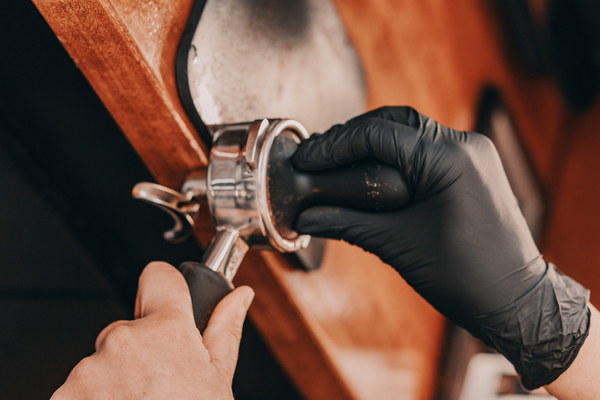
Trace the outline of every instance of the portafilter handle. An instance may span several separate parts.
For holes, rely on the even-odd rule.
[[[203,332],[217,304],[229,293],[233,290],[232,280],[241,262],[249,247],[236,229],[228,228],[218,228],[216,233],[204,254],[201,262],[184,262],[177,267],[183,275],[188,285],[192,302],[195,322],[199,330]],[[195,216],[199,210],[198,193],[194,194],[187,192],[181,193],[157,184],[147,182],[143,182],[136,185],[132,191],[133,197],[159,207],[168,213],[173,218],[175,226],[164,233],[164,238],[171,242],[178,242],[188,237],[192,230]]]
[[[204,331],[215,308],[222,299],[234,289],[231,281],[249,247],[244,240],[239,237],[239,232],[233,229],[223,229],[218,231],[207,249],[201,262],[184,262],[178,268],[185,278],[189,288],[192,302],[195,322],[200,332]]]

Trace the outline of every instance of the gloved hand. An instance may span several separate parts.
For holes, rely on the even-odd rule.
[[[116,321],[104,329],[96,339],[96,353],[80,362],[73,370],[64,384],[54,394],[51,400],[134,399],[213,399],[226,400],[233,399],[231,385],[236,364],[243,322],[254,293],[249,287],[239,287],[223,299],[216,308],[202,337],[195,325],[188,287],[181,272],[166,263],[155,262],[148,265],[141,275],[136,304],[136,321]]]
[[[411,286],[444,315],[507,357],[515,366],[527,388],[539,387],[553,381],[570,365],[584,341],[589,328],[588,291],[544,261],[535,244],[507,180],[498,155],[491,141],[480,134],[458,131],[445,127],[407,107],[385,107],[367,113],[312,137],[300,145],[292,160],[298,168],[311,171],[329,169],[371,157],[399,169],[411,197],[400,210],[389,213],[372,213],[333,207],[315,207],[305,211],[298,218],[297,229],[300,233],[345,240],[375,254],[398,271]]]

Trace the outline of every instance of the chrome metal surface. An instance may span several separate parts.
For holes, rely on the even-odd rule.
[[[194,222],[194,218],[197,214],[200,208],[200,203],[189,194],[184,194],[154,183],[146,182],[140,182],[132,190],[132,196],[135,198],[159,207],[169,214],[174,219],[174,226],[163,234],[165,240],[174,243],[180,242],[186,239],[191,232]]]
[[[181,64],[186,63],[185,76],[180,77],[183,87],[179,92],[187,94],[182,100],[188,114],[198,113],[203,123],[209,125],[253,120],[264,117],[284,115],[303,122],[309,131],[322,131],[363,111],[365,103],[365,87],[361,65],[332,0],[289,0],[267,1],[206,0],[200,14],[189,22],[197,25],[189,42],[182,43]]]
[[[202,169],[194,171],[187,176],[181,191],[185,197],[191,198],[195,200],[200,203],[206,202],[206,197],[208,189],[207,185],[206,176],[207,172],[206,169]]]
[[[209,268],[221,274],[231,281],[235,275],[244,256],[249,248],[248,244],[241,238],[238,231],[232,228],[226,228],[217,230],[217,231],[208,248],[204,255],[202,262]]]
[[[239,231],[241,236],[249,245],[264,249],[273,249],[284,252],[292,252],[307,246],[311,237],[295,234],[283,235],[274,225],[271,207],[269,200],[267,173],[271,149],[275,138],[284,133],[293,136],[297,142],[308,138],[309,134],[301,124],[292,120],[270,120],[263,119],[251,123],[220,126],[210,129],[215,133],[207,175],[208,205],[216,227],[232,227]]]
[[[262,232],[262,222],[259,215],[256,191],[256,171],[245,161],[245,146],[249,132],[256,132],[256,125],[260,125],[262,121],[258,122],[220,127],[214,138],[213,145],[211,149],[209,166],[207,172],[208,191],[207,196],[209,209],[216,227],[230,227],[239,231],[242,238],[252,245],[264,244],[266,240]]]
[[[277,137],[285,132],[293,134],[298,143],[308,138],[309,134],[303,126],[295,120],[273,120],[269,130],[269,134],[265,135],[260,146],[260,151],[257,164],[257,177],[256,181],[258,198],[258,210],[264,224],[265,234],[268,238],[271,246],[277,250],[283,252],[293,252],[307,247],[310,241],[310,236],[306,235],[299,235],[293,232],[287,237],[275,227],[273,214],[269,200],[269,189],[267,179],[267,175],[271,151],[274,142]]]
[[[268,120],[264,119],[252,122],[227,125],[211,126],[213,141],[207,170],[192,171],[182,186],[182,193],[151,183],[139,183],[133,190],[134,197],[155,205],[168,212],[175,219],[175,226],[164,236],[169,240],[185,238],[191,231],[201,203],[206,202],[217,231],[203,258],[205,265],[231,279],[235,274],[244,255],[249,247],[287,252],[294,252],[307,247],[310,241],[310,236],[298,234],[289,228],[282,230],[277,227],[269,199],[268,168],[276,140],[280,135],[298,144],[310,135],[298,121],[284,119]]]

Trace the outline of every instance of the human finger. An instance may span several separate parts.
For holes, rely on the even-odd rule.
[[[176,268],[169,264],[164,262],[152,262],[146,266],[139,278],[139,283],[136,301],[136,317],[141,318],[156,313],[177,313],[185,318],[193,319],[192,304],[188,286],[183,276]]]
[[[211,357],[211,362],[228,377],[232,379],[236,366],[243,325],[248,309],[254,297],[254,292],[249,286],[242,286],[237,288],[220,302],[215,309],[203,334],[203,341]]]

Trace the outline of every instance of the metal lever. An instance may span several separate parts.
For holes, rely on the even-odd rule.
[[[174,221],[174,226],[163,234],[166,241],[173,243],[178,243],[184,240],[190,236],[192,232],[194,224],[194,218],[198,213],[200,209],[200,202],[194,197],[194,193],[190,191],[183,193],[178,192],[157,184],[148,182],[142,182],[135,185],[132,191],[132,196],[137,199],[156,206],[162,209],[170,215]]]

